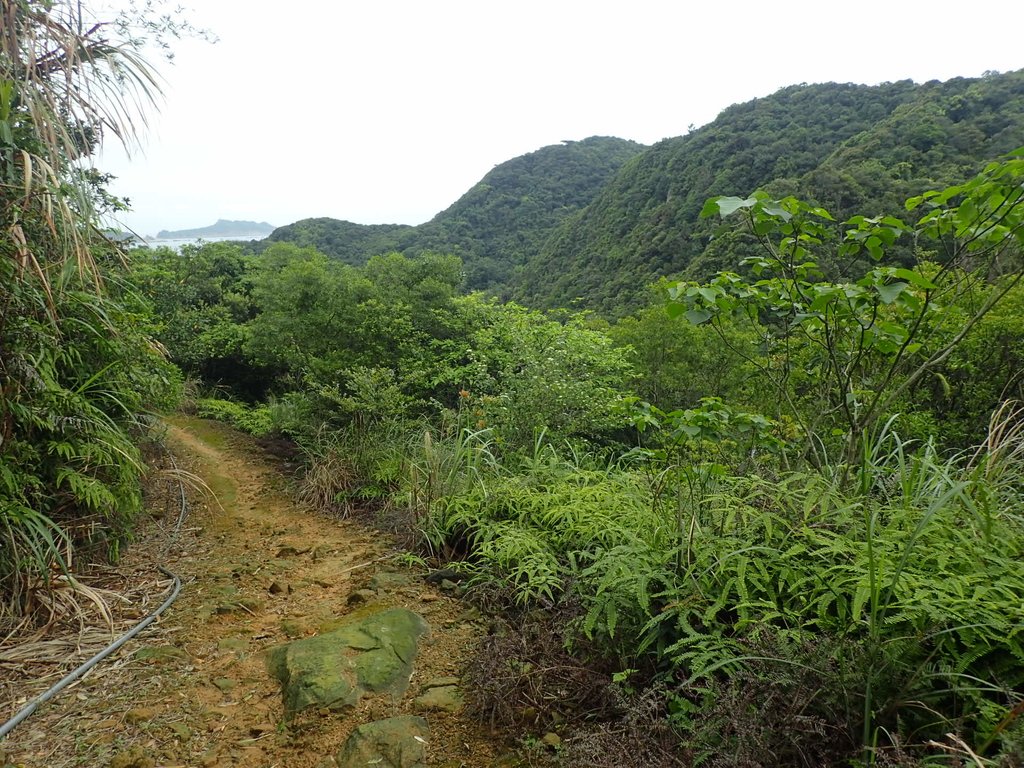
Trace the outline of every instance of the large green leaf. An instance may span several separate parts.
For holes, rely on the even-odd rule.
[[[725,217],[731,215],[739,210],[751,208],[758,202],[756,198],[752,197],[745,198],[733,197],[720,197],[715,200],[721,216]]]
[[[885,285],[881,285],[876,287],[882,302],[885,304],[893,304],[908,287],[908,284],[904,282],[896,282]]]

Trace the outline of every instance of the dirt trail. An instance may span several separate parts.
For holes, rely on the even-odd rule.
[[[185,590],[159,624],[18,728],[1,747],[10,764],[28,766],[103,766],[139,768],[150,766],[281,767],[299,768],[334,764],[323,759],[336,753],[354,726],[373,720],[412,712],[412,700],[429,680],[460,675],[484,626],[476,612],[422,580],[422,574],[403,568],[383,535],[356,523],[328,519],[304,509],[286,494],[283,468],[249,440],[210,422],[180,419],[170,427],[170,443],[179,457],[211,487],[218,499],[196,497],[184,529],[167,557],[167,566],[181,575]],[[428,621],[432,629],[416,661],[410,687],[400,698],[378,696],[364,700],[347,713],[313,713],[285,722],[279,684],[266,673],[263,651],[288,640],[312,636],[343,616],[399,606],[414,610]],[[475,767],[502,764],[506,759],[498,740],[462,714],[425,712],[430,728],[430,765]],[[130,551],[136,561],[163,557],[142,541]]]

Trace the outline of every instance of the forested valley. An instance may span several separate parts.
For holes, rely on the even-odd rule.
[[[924,84],[796,86],[725,110],[716,122],[651,147],[599,137],[545,149],[498,167],[451,208],[417,228],[309,220],[281,228],[265,241],[120,252],[98,228],[106,207],[120,205],[76,162],[94,151],[93,125],[119,116],[85,100],[75,78],[104,78],[114,92],[127,82],[104,69],[107,42],[1,1],[20,34],[3,38],[0,65],[0,299],[0,594],[5,627],[38,621],[39,594],[70,588],[80,563],[121,556],[143,506],[139,482],[157,413],[180,408],[290,448],[302,464],[296,492],[311,508],[388,528],[408,547],[410,560],[467,584],[466,598],[502,621],[465,675],[474,714],[523,736],[528,764],[634,766],[1019,766],[1024,756],[1024,147],[1024,72]],[[23,64],[30,37],[62,51],[52,69]],[[153,82],[132,58],[136,90]],[[558,744],[537,745],[539,735],[558,730]]]

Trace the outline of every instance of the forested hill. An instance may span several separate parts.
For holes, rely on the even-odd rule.
[[[420,226],[384,225],[362,225],[326,218],[303,220],[277,230],[267,240],[292,242],[304,246],[313,246],[324,253],[354,265],[364,264],[371,256],[392,250],[414,255],[429,251],[457,254],[463,259],[466,272],[466,288],[505,291],[517,268],[536,254],[553,230],[567,218],[591,202],[624,163],[641,152],[644,145],[617,138],[593,137],[549,146],[498,165],[449,208]]]
[[[643,145],[617,138],[593,137],[580,141],[569,141],[533,152],[497,166],[455,203],[420,229],[418,246],[423,249],[454,252],[464,259],[468,288],[501,288],[515,278],[513,272],[539,251],[553,230],[567,218],[589,204],[625,163],[642,151]]]
[[[589,206],[560,227],[523,271],[513,295],[529,304],[552,307],[577,303],[615,314],[631,309],[649,283],[664,275],[687,273],[700,277],[721,266],[735,267],[734,258],[720,242],[708,246],[709,225],[699,222],[699,211],[707,198],[716,195],[746,195],[761,187],[776,195],[795,194],[830,208],[840,217],[853,212],[900,214],[905,197],[960,180],[1007,151],[1024,144],[1024,71],[917,85],[907,80],[875,86],[829,84],[790,86],[768,97],[729,107],[715,121],[687,135],[658,143],[626,165]]]
[[[378,225],[365,225],[326,217],[305,219],[277,229],[261,243],[262,248],[274,242],[289,242],[304,247],[313,247],[325,254],[353,265],[363,265],[370,256],[389,252],[406,250],[409,242],[414,236],[416,227],[392,224]]]

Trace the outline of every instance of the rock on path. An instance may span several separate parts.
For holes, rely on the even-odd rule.
[[[364,619],[350,619],[333,631],[274,648],[268,654],[268,669],[281,683],[285,710],[290,716],[309,708],[323,708],[334,710],[355,706],[364,694],[389,692],[393,695],[404,693],[412,673],[420,637],[428,631],[427,621],[409,609],[398,608],[372,614]]]

